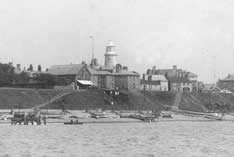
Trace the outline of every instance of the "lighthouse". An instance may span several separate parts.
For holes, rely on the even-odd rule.
[[[106,53],[104,54],[105,58],[105,67],[110,68],[114,68],[116,66],[117,62],[117,53],[115,51],[115,46],[113,42],[111,41],[109,41],[106,47]]]

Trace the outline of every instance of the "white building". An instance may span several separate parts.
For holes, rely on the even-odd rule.
[[[165,77],[164,75],[145,75],[141,81],[141,89],[145,90],[154,91],[168,91],[168,81]]]
[[[111,41],[109,41],[107,46],[106,47],[106,53],[104,54],[105,58],[105,67],[108,68],[115,68],[115,67],[117,63],[117,53],[115,51],[115,46],[113,42]]]

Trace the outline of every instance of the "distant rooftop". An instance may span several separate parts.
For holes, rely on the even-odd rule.
[[[220,80],[221,81],[234,81],[234,75],[232,74],[233,75],[229,75],[225,78]]]
[[[164,75],[145,75],[145,80],[158,81],[163,81],[168,82],[168,81]]]
[[[51,66],[48,70],[48,74],[49,73],[53,75],[74,75],[78,74],[78,73],[82,68],[85,65],[83,64],[68,64],[66,65],[55,65]]]
[[[129,71],[123,70],[119,72],[114,72],[112,73],[108,71],[102,70],[97,70],[93,69],[90,67],[88,67],[89,72],[95,75],[95,74],[98,75],[118,75],[116,76],[121,75],[128,75],[135,76],[139,76],[140,74],[134,71]]]

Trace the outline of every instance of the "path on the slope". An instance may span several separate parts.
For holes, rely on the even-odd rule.
[[[63,97],[68,95],[72,93],[73,91],[72,90],[67,92],[66,92],[62,94],[60,94],[56,96],[55,96],[49,100],[41,104],[34,106],[33,109],[39,109],[46,106],[47,105],[52,103],[56,101],[57,100],[61,99]]]
[[[175,99],[175,101],[173,105],[173,107],[178,109],[182,98],[182,92],[177,92]]]

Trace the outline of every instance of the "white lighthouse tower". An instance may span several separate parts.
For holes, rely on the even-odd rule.
[[[106,47],[106,53],[104,54],[105,58],[105,67],[110,68],[114,68],[116,66],[117,62],[117,53],[115,51],[115,46],[113,42],[111,41],[109,41]]]

